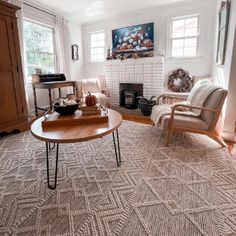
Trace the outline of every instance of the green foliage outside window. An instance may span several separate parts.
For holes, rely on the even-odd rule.
[[[41,69],[43,73],[55,73],[55,59],[54,50],[53,33],[54,33],[52,28],[25,20],[24,23],[24,37],[26,57],[26,63],[27,75],[29,78],[33,74],[35,74],[35,70],[36,68],[40,68]]]

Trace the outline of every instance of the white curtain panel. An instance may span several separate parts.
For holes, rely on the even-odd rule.
[[[57,16],[56,19],[55,35],[57,60],[57,65],[59,73],[64,73],[66,76],[67,80],[71,80],[71,54],[71,40],[68,25],[68,21],[62,18]]]
[[[21,10],[17,11],[17,20],[18,30],[20,46],[21,53],[22,67],[24,80],[25,90],[26,91],[27,91],[27,86],[26,88],[27,83],[26,76],[25,65],[24,48],[23,30],[23,2],[19,0],[5,0],[5,2],[7,2],[13,5],[17,6],[21,8]],[[29,97],[27,93],[25,92],[26,96],[26,98],[28,114],[30,114],[30,108]]]

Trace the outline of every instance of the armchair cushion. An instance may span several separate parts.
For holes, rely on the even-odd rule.
[[[177,127],[178,126],[186,128],[193,128],[203,130],[208,130],[209,128],[208,124],[204,121],[198,117],[189,116],[185,115],[175,115],[174,123]],[[162,117],[161,122],[161,127],[165,129],[167,129],[169,124],[170,119],[170,115],[166,115]]]
[[[196,116],[192,116],[188,115],[183,112],[176,111],[177,114],[175,114],[174,119],[174,124],[175,126],[179,126],[187,128],[196,128],[202,130],[208,130],[209,128],[208,124],[203,120],[200,118]],[[156,126],[160,125],[162,128],[167,129],[168,127],[171,115],[171,105],[155,105],[152,109],[152,113],[150,117]]]
[[[197,82],[194,86],[188,97],[187,102],[189,102],[189,104],[193,106],[204,107],[204,104],[208,97],[213,93],[219,89],[221,88],[219,87],[211,84],[207,84],[210,82],[211,83],[209,80],[205,80],[205,84],[204,81],[204,80]],[[192,109],[191,111],[195,114],[193,115],[200,116],[202,112],[202,111],[198,109]]]
[[[219,105],[222,100],[223,97],[227,94],[227,90],[220,88],[212,93],[206,100],[204,104],[204,107],[213,109],[217,109]],[[214,113],[207,111],[203,111],[201,114],[200,118],[205,121],[208,125],[209,127],[214,117]]]

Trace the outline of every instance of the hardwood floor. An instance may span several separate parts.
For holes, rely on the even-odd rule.
[[[145,116],[140,116],[128,114],[122,114],[123,119],[126,120],[137,122],[141,123],[148,124],[152,125],[152,122],[150,118]]]

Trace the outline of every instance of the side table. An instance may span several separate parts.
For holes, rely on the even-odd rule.
[[[35,113],[36,117],[38,117],[38,110],[41,110],[46,111],[47,109],[40,107],[37,104],[37,100],[36,89],[46,89],[48,90],[49,100],[50,109],[52,109],[53,104],[52,103],[52,95],[51,90],[54,89],[58,89],[59,95],[60,98],[61,96],[61,88],[68,87],[73,87],[73,92],[76,96],[76,81],[62,81],[58,82],[41,82],[33,83],[33,93],[34,97]]]

